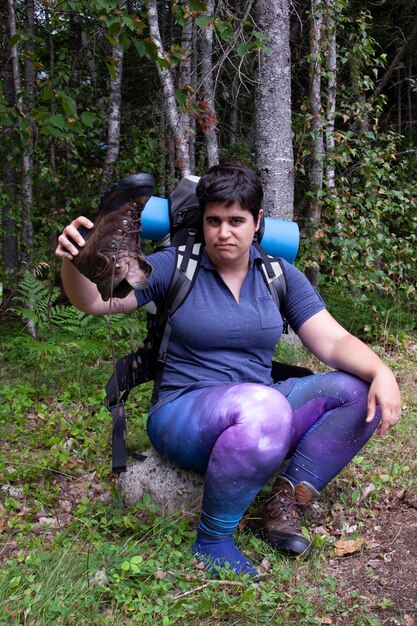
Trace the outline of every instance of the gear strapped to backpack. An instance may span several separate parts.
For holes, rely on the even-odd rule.
[[[157,250],[169,246],[175,246],[177,250],[175,271],[166,297],[163,302],[146,304],[147,314],[147,336],[137,350],[119,359],[116,364],[114,372],[106,386],[106,402],[113,419],[112,436],[112,470],[117,473],[126,472],[126,424],[125,403],[133,387],[154,380],[152,402],[157,402],[170,337],[172,317],[185,300],[193,287],[197,275],[203,247],[202,240],[202,216],[195,190],[198,177],[191,176],[182,179],[168,199],[171,226],[169,235],[157,244]],[[263,227],[262,223],[256,234],[254,244],[262,258],[261,270],[265,281],[278,308],[282,310],[286,297],[286,284],[284,274],[279,260],[266,254],[259,244],[262,238]],[[309,369],[272,361],[272,376],[274,381],[283,380],[292,376],[301,377],[312,373]]]

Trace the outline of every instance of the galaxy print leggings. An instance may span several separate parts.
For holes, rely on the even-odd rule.
[[[254,498],[287,458],[288,462],[282,474],[294,483],[307,481],[319,491],[345,467],[370,438],[380,419],[380,411],[371,423],[366,423],[368,384],[352,375],[341,372],[330,372],[299,378],[287,398],[274,387],[248,383],[211,387],[189,392],[157,410],[149,419],[148,430],[151,442],[159,452],[177,465],[205,472],[205,480],[200,527],[208,532],[222,535],[231,534]]]

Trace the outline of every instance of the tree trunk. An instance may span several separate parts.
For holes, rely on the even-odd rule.
[[[113,72],[109,76],[109,93],[110,101],[108,117],[108,124],[107,147],[101,182],[100,192],[103,193],[110,183],[119,154],[120,144],[120,136],[122,97],[121,91],[122,87],[123,61],[123,48],[118,40],[118,36],[115,36],[116,43],[112,46],[112,57],[111,61]],[[127,0],[119,0],[118,4],[119,9],[123,9]]]
[[[231,88],[232,102],[230,117],[230,123],[229,141],[231,145],[235,145],[237,143],[238,135],[238,107],[239,87],[239,83],[236,77],[234,77]]]
[[[322,25],[323,21],[321,9],[321,0],[311,0],[311,16],[310,45],[311,67],[310,90],[309,94],[311,118],[312,153],[311,166],[309,174],[309,190],[312,195],[308,209],[308,223],[307,232],[312,242],[312,265],[306,268],[306,274],[313,285],[317,285],[319,273],[318,257],[319,249],[319,244],[316,234],[321,221],[321,214],[322,200],[320,194],[323,187],[323,174],[324,152],[322,106],[321,93],[321,75],[322,71],[321,60],[323,55],[322,36]]]
[[[2,299],[2,310],[8,310],[13,304],[12,300],[18,277],[18,267],[19,261],[17,235],[17,227],[13,209],[16,203],[17,193],[15,182],[14,170],[12,164],[6,161],[3,167],[3,173],[4,191],[9,201],[7,204],[3,202],[2,213],[2,282],[3,288]]]
[[[180,88],[187,89],[187,100],[180,114],[180,124],[188,143],[190,166],[191,171],[191,163],[195,163],[195,156],[194,152],[195,144],[192,134],[190,115],[189,97],[192,90],[191,86],[192,80],[192,49],[194,26],[193,18],[189,17],[182,31],[182,36],[181,49],[183,58],[180,65]]]
[[[21,266],[29,269],[32,262],[33,238],[33,226],[31,220],[33,201],[33,138],[29,115],[22,94],[22,85],[17,46],[15,43],[11,48],[10,54],[12,59],[13,77],[16,105],[25,123],[27,130],[21,130],[20,134],[22,153],[22,189],[23,203],[21,223],[21,243],[20,260]],[[14,0],[8,0],[9,18],[9,29],[10,37],[14,37],[16,33],[16,24]],[[32,0],[26,3],[26,17],[29,33],[33,31],[33,25],[34,9]],[[34,74],[31,70],[30,63],[25,66],[27,78],[29,82],[26,87],[29,98],[34,92],[34,86],[31,82],[34,78]],[[36,329],[33,321],[28,319],[27,326],[29,334],[36,338]],[[26,305],[32,309],[30,302]]]
[[[57,241],[57,214],[58,216],[56,189],[54,184],[51,189],[50,200],[50,207],[52,219],[50,224],[49,243],[50,253],[52,257]],[[55,78],[55,55],[54,40],[52,36],[48,7],[46,5],[45,10],[45,21],[47,32],[49,56],[49,74],[52,85]],[[57,176],[56,167],[56,140],[52,135],[50,138],[49,152],[51,175],[51,180],[56,180]],[[49,107],[51,115],[55,115],[55,96],[52,92],[49,103]]]
[[[291,72],[289,38],[289,4],[287,0],[257,0],[257,18],[258,30],[269,37],[267,44],[272,54],[260,53],[255,109],[256,141],[256,163],[264,188],[264,206],[268,214],[278,218],[291,220],[293,216],[294,189],[293,184],[293,156],[291,118]]]
[[[327,94],[326,117],[326,183],[329,190],[335,189],[335,171],[333,159],[333,154],[335,143],[334,135],[335,127],[336,102],[337,86],[337,58],[336,27],[333,12],[333,4],[334,0],[326,0],[327,10],[326,19],[327,41],[327,61],[326,65],[327,79]]]
[[[206,109],[205,134],[208,164],[209,167],[218,164],[219,160],[219,149],[216,129],[217,125],[217,119],[215,101],[215,86],[213,78],[213,65],[212,61],[213,51],[213,24],[210,22],[203,30],[202,34],[201,49],[201,65],[203,92],[203,96]],[[214,4],[213,0],[208,0],[206,3],[208,15],[213,15],[214,9]]]
[[[156,66],[161,83],[164,96],[164,105],[166,112],[168,122],[174,139],[176,163],[181,175],[181,176],[191,175],[188,142],[185,134],[180,122],[180,117],[175,96],[175,90],[173,77],[170,69],[163,69],[157,61]],[[149,28],[151,37],[157,49],[158,58],[162,60],[165,59],[160,33],[156,0],[150,0],[147,5],[147,12]]]
[[[81,79],[80,56],[80,52],[82,48],[82,36],[81,17],[77,11],[71,8],[69,16],[68,44],[70,56],[72,60],[68,85],[71,88],[79,88]]]
[[[22,87],[17,46],[15,43],[10,50],[12,62],[15,97],[17,107],[29,130],[25,131],[21,131],[20,135],[22,152],[22,186],[23,204],[21,226],[21,249],[20,262],[27,267],[31,265],[31,261],[33,246],[33,227],[31,221],[31,215],[33,203],[33,187],[32,183],[33,157],[33,140],[29,117],[22,95]],[[9,29],[10,37],[14,37],[16,33],[16,25],[14,0],[8,0],[9,18]],[[33,93],[33,85],[28,85],[28,94]]]
[[[408,125],[408,137],[410,145],[412,145],[413,127],[413,66],[412,59],[410,56],[408,63],[408,70],[407,93],[407,103]]]
[[[2,260],[1,264],[2,272],[1,280],[3,287],[2,308],[7,310],[12,304],[11,300],[18,277],[19,262],[18,239],[18,231],[15,214],[17,202],[16,175],[17,150],[12,128],[5,127],[2,131],[3,137],[2,153],[3,157],[7,154],[9,158],[2,159],[3,179],[4,185],[3,189],[7,200],[2,203]],[[2,77],[4,89],[4,98],[9,105],[13,107],[14,97],[13,72],[8,48],[4,55]]]

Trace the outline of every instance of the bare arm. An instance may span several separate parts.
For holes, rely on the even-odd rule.
[[[64,228],[63,232],[58,238],[58,244],[55,253],[57,257],[62,259],[62,267],[61,272],[64,289],[70,301],[75,307],[84,312],[94,315],[104,315],[111,312],[116,313],[127,312],[137,308],[137,301],[133,291],[124,299],[113,298],[106,302],[103,301],[96,285],[82,275],[72,263],[71,260],[79,252],[73,244],[71,240],[75,241],[79,246],[84,246],[84,239],[77,230],[79,226],[84,226],[88,228],[92,228],[93,224],[88,218],[80,216]]]
[[[379,431],[382,436],[397,422],[401,415],[401,403],[400,392],[394,374],[369,347],[342,327],[327,311],[323,310],[312,317],[303,324],[298,333],[304,345],[324,363],[336,369],[342,370],[355,375],[371,383],[368,398],[368,423],[374,419],[377,404],[381,407],[382,417]]]

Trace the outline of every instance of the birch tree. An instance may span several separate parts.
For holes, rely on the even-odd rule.
[[[290,27],[289,0],[257,0],[256,13],[258,30],[270,38],[267,42],[271,54],[260,52],[255,105],[256,145],[256,163],[264,188],[264,205],[271,216],[292,220],[294,195],[293,180],[293,156],[291,118],[291,71],[289,37]]]
[[[310,89],[309,94],[311,120],[310,126],[311,142],[311,164],[309,174],[309,189],[311,197],[308,209],[308,225],[307,232],[312,240],[313,257],[310,266],[306,268],[306,273],[313,285],[317,285],[319,271],[318,258],[319,247],[316,236],[321,220],[322,194],[324,166],[324,145],[323,130],[324,124],[321,91],[321,82],[322,66],[321,59],[323,55],[322,38],[323,17],[321,0],[312,0],[311,5],[310,51],[311,67]]]
[[[118,158],[120,145],[121,108],[122,104],[122,96],[121,92],[122,86],[123,64],[123,48],[119,40],[119,34],[115,34],[112,48],[110,72],[109,79],[109,95],[110,101],[108,117],[108,132],[107,147],[104,164],[101,185],[101,193],[105,190],[111,179]],[[118,6],[121,11],[126,4],[126,0],[119,0]],[[121,23],[120,28],[123,28]]]
[[[33,182],[32,178],[33,166],[33,140],[28,110],[24,101],[22,89],[22,84],[17,43],[18,39],[17,34],[15,9],[14,0],[8,0],[8,22],[10,38],[13,43],[10,50],[12,65],[13,80],[16,105],[21,117],[20,137],[22,158],[22,197],[23,203],[21,225],[21,247],[20,262],[28,266],[30,265],[33,246],[33,228],[31,219],[31,215],[33,203]],[[29,93],[32,92],[33,86],[29,85]]]
[[[202,31],[201,52],[201,66],[203,95],[205,106],[207,109],[207,127],[205,133],[208,165],[210,167],[219,163],[219,149],[216,129],[217,121],[215,99],[215,87],[213,75],[213,24],[211,20]],[[214,4],[213,0],[206,1],[207,11],[207,16],[213,15],[214,11]]]
[[[194,172],[195,166],[195,124],[193,130],[191,127],[191,121],[188,103],[189,98],[188,95],[194,91],[192,87],[192,64],[193,52],[192,48],[194,31],[194,21],[192,17],[189,17],[186,22],[182,30],[181,48],[182,60],[180,67],[180,88],[187,94],[185,106],[180,113],[180,124],[186,134],[188,141],[189,156],[190,162],[190,170]]]
[[[335,170],[332,155],[334,151],[335,143],[334,135],[335,127],[336,104],[337,90],[337,54],[336,31],[336,25],[334,17],[334,0],[326,0],[327,9],[326,14],[327,50],[327,60],[326,64],[327,82],[326,124],[326,131],[325,135],[326,141],[326,185],[329,190],[335,189]]]
[[[150,34],[152,40],[156,48],[158,59],[156,65],[162,88],[164,99],[164,106],[168,123],[174,140],[176,161],[179,170],[182,177],[191,174],[188,141],[182,125],[175,95],[174,79],[170,68],[166,66],[166,60],[160,32],[156,0],[150,0],[147,5],[147,15]]]

